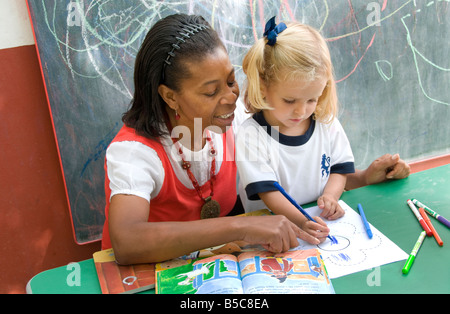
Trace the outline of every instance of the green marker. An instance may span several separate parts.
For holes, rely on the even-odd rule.
[[[426,235],[426,231],[422,231],[411,253],[402,270],[403,274],[407,274],[409,271],[421,246]]]
[[[433,210],[415,199],[414,199],[411,201],[419,207],[421,207],[432,216],[438,220],[440,222],[450,228],[450,223],[447,219],[442,216],[438,214]]]

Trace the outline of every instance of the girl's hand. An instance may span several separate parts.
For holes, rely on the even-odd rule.
[[[337,219],[341,217],[345,214],[345,212],[341,207],[338,202],[338,200],[331,196],[324,194],[318,198],[317,203],[319,208],[323,210],[320,216],[329,220],[333,220]]]

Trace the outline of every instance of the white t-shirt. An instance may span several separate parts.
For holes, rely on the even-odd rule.
[[[267,208],[257,194],[276,190],[272,183],[277,182],[300,204],[305,204],[316,200],[322,194],[329,177],[330,173],[340,173],[345,174],[354,172],[354,159],[348,139],[339,121],[335,119],[329,124],[325,124],[312,120],[309,128],[305,134],[300,136],[287,136],[279,133],[276,128],[272,128],[265,120],[262,111],[247,119],[239,128],[236,139],[236,161],[240,178],[239,193],[246,212]]]

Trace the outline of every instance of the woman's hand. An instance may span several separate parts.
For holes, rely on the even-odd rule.
[[[312,235],[301,229],[284,216],[280,215],[273,215],[271,216],[247,217],[238,217],[242,220],[241,223],[247,225],[242,227],[244,234],[242,240],[253,244],[257,244],[261,245],[270,252],[277,253],[283,252],[299,245],[297,238],[299,238],[311,244],[319,244],[320,240]]]

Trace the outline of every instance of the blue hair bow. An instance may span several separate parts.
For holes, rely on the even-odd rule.
[[[268,41],[267,45],[274,46],[277,40],[277,36],[288,27],[283,22],[277,25],[276,26],[275,20],[275,16],[274,16],[266,23],[265,27],[265,31],[263,35],[265,37],[267,37]]]

